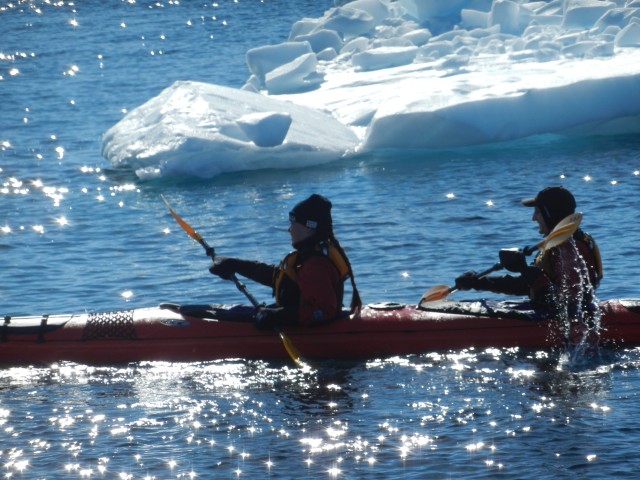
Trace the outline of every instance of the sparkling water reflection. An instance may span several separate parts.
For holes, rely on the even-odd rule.
[[[630,405],[616,412],[609,404],[629,397],[623,377],[637,376],[638,356],[634,350],[611,355],[609,361],[575,373],[549,368],[549,353],[493,349],[380,359],[361,364],[324,363],[313,373],[262,362],[227,361],[192,364],[147,363],[118,367],[91,367],[65,363],[48,368],[13,368],[2,371],[0,382],[2,393],[2,459],[7,473],[35,478],[65,476],[123,478],[258,478],[369,478],[373,476],[429,477],[510,478],[519,477],[525,464],[529,473],[541,478],[587,474],[591,479],[631,470],[620,462],[625,445],[613,447],[610,443],[611,428],[624,418]],[[627,431],[635,432],[640,427],[625,423]]]

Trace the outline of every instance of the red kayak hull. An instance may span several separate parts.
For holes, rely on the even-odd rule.
[[[200,361],[228,358],[263,359],[287,359],[288,355],[279,336],[275,332],[257,330],[251,322],[219,320],[157,308],[142,308],[129,311],[92,314],[5,318],[4,323],[0,323],[0,364],[48,364],[60,361],[72,361],[90,364],[109,364],[142,361]],[[465,348],[518,347],[525,349],[545,349],[562,345],[563,338],[555,321],[453,313],[442,311],[426,311],[409,305],[392,307],[366,306],[359,315],[339,319],[326,325],[311,327],[289,327],[284,330],[303,358],[347,360],[373,358]],[[640,300],[612,300],[601,303],[600,344],[615,347],[640,345]]]

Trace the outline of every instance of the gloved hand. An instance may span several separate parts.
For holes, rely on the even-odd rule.
[[[468,290],[472,289],[476,285],[478,278],[477,272],[473,271],[467,271],[455,279],[455,288],[459,290]]]
[[[216,257],[209,269],[210,273],[216,275],[225,280],[231,280],[231,278],[237,271],[239,260],[234,258],[222,257]]]
[[[503,267],[512,272],[521,273],[528,268],[525,255],[523,251],[515,248],[508,249],[501,249],[499,253],[500,264],[501,263]]]

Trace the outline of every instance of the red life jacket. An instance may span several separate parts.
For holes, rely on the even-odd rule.
[[[308,250],[300,251],[293,251],[284,257],[274,274],[273,293],[277,304],[282,306],[289,305],[298,305],[300,301],[300,289],[298,283],[298,271],[302,264],[308,259],[313,256],[322,256],[328,259],[338,272],[340,281],[337,287],[336,296],[338,300],[338,308],[341,308],[343,297],[345,280],[351,276],[351,271],[348,264],[341,251],[336,247],[328,242],[323,242]]]

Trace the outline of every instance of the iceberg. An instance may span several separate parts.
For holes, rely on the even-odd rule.
[[[232,171],[310,166],[381,149],[431,149],[465,147],[543,135],[611,135],[640,133],[640,0],[561,0],[539,1],[511,0],[357,0],[327,9],[322,18],[305,18],[293,24],[287,42],[259,47],[246,52],[249,76],[241,89],[194,82],[177,82],[132,111],[103,135],[103,156],[115,166],[130,168],[142,179],[168,175],[190,175],[209,177]]]
[[[290,168],[321,164],[341,157],[356,146],[357,138],[353,131],[324,112],[255,93],[206,83],[178,81],[155,97],[130,112],[103,136],[103,154],[115,167],[132,169],[140,179],[146,180],[168,175],[183,176],[213,177],[226,172],[272,168]]]

